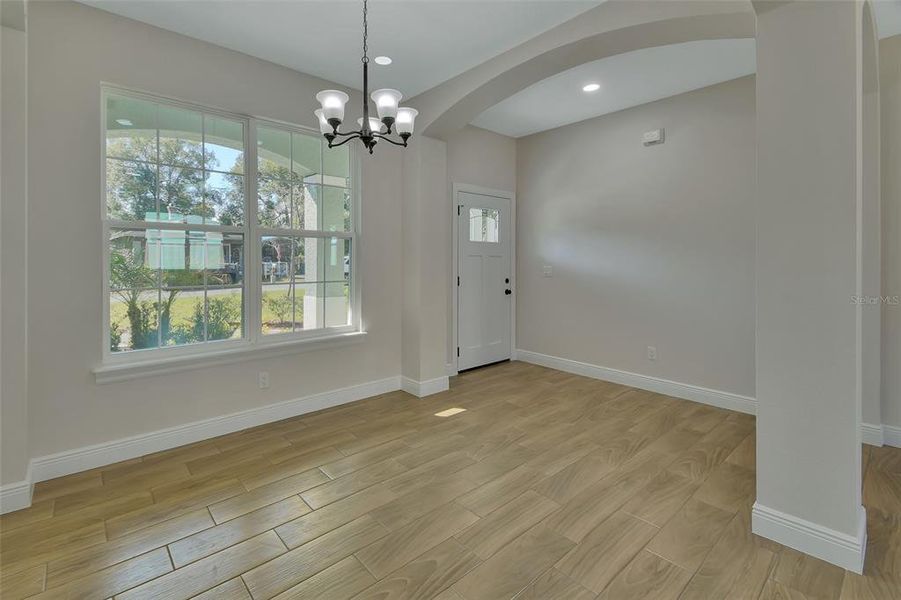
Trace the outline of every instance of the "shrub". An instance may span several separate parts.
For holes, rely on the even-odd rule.
[[[287,294],[283,295],[277,293],[263,297],[269,310],[277,317],[279,323],[287,323],[291,315],[292,309],[292,298]]]
[[[122,338],[122,332],[120,328],[118,323],[111,323],[110,328],[110,350],[114,352],[118,351],[121,344]]]
[[[207,315],[206,332],[208,340],[217,340],[230,339],[239,328],[241,323],[242,310],[240,298],[229,296],[225,297],[212,297],[207,299]],[[204,307],[203,302],[198,300],[195,304],[190,326],[180,325],[174,328],[172,336],[177,344],[184,344],[200,342],[204,340]]]

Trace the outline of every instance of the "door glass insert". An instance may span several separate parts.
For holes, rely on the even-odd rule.
[[[499,243],[498,232],[499,211],[497,209],[479,208],[470,208],[469,213],[470,229],[469,240],[473,242]]]

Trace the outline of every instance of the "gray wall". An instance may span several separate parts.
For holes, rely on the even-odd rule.
[[[384,146],[363,161],[362,273],[363,317],[368,339],[359,345],[210,368],[118,384],[94,385],[91,369],[101,361],[101,199],[100,82],[109,82],[238,112],[314,126],[315,92],[336,85],[228,50],[70,2],[34,2],[29,13],[30,109],[29,306],[31,456],[39,456],[397,375],[400,370],[401,332],[401,152]],[[271,389],[259,391],[255,379],[261,368],[271,372]]]
[[[748,396],[754,396],[755,368],[755,230],[755,78],[747,77],[520,139],[517,148],[517,348]],[[640,141],[643,131],[665,127],[666,143],[645,148]],[[658,360],[648,361],[646,347],[657,346]],[[542,276],[544,264],[553,267],[553,277]]]
[[[25,479],[28,458],[27,351],[27,232],[23,224],[27,219],[27,39],[26,32],[4,26],[0,32],[0,63],[2,86],[0,92],[0,183],[0,282],[0,409],[0,483],[6,484]]]
[[[880,45],[881,126],[882,132],[882,252],[883,256],[882,273],[882,295],[889,296],[901,294],[901,35],[881,40]],[[882,418],[885,425],[901,427],[901,305],[882,304]]]

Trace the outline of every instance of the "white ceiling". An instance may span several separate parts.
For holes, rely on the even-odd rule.
[[[369,6],[369,44],[371,57],[383,54],[394,58],[394,63],[386,68],[373,65],[370,75],[371,87],[393,87],[412,97],[537,35],[599,4],[601,0],[371,0]],[[362,2],[358,0],[80,0],[85,4],[235,50],[361,90]]]
[[[539,82],[487,110],[473,121],[474,125],[513,137],[519,137],[573,123],[751,74],[756,72],[755,40],[713,40],[673,45],[643,50],[615,56],[576,67]],[[873,7],[879,38],[901,34],[901,0],[873,0]],[[599,91],[588,94],[580,90],[588,82],[598,82],[603,86]]]
[[[728,39],[684,43],[629,52],[581,65],[534,84],[482,113],[472,124],[509,136],[519,137],[591,118],[751,74],[756,71],[756,48],[754,39]],[[582,92],[582,86],[593,82],[601,84],[600,90],[592,93]]]

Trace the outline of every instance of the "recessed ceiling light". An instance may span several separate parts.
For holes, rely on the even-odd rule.
[[[133,124],[131,120],[125,119],[118,119],[117,118],[116,123],[123,126],[132,126]]]
[[[374,58],[375,63],[382,66],[386,66],[391,64],[393,62],[391,58],[383,55],[384,56],[378,56]]]
[[[600,89],[600,84],[596,83],[591,83],[586,85],[582,88],[584,92],[594,92]]]

